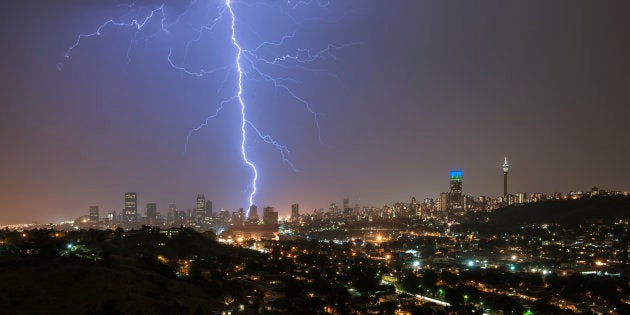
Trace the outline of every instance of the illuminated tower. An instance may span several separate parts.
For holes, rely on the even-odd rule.
[[[197,223],[201,224],[204,220],[206,215],[206,203],[205,196],[203,195],[198,195],[197,198],[196,207],[194,216],[195,218],[194,219]]]
[[[460,170],[450,170],[450,178],[449,209],[462,209],[462,190],[463,172]]]
[[[508,194],[507,191],[507,182],[509,167],[509,165],[507,161],[507,157],[505,157],[504,162],[502,166],[502,168],[504,176],[504,187],[503,194],[504,198],[506,198]]]
[[[126,192],[125,195],[125,207],[123,211],[123,220],[128,223],[131,222],[136,222],[137,220],[137,193],[135,192]]]

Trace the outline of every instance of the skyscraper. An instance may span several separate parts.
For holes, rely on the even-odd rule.
[[[253,206],[250,206],[248,217],[247,219],[250,220],[259,220],[259,218],[257,212],[257,206],[255,205],[251,205]]]
[[[504,162],[502,166],[502,168],[504,176],[504,185],[503,194],[504,198],[506,198],[508,194],[507,191],[507,182],[509,167],[509,165],[507,161],[507,157],[505,157]]]
[[[349,198],[344,198],[343,201],[343,209],[345,210],[350,208],[349,203]]]
[[[195,221],[200,224],[204,222],[206,214],[206,203],[205,196],[203,195],[197,195],[196,210],[195,208],[194,219]]]
[[[274,211],[274,207],[267,207],[263,208],[263,224],[268,225],[277,225],[278,223],[278,213]]]
[[[89,209],[89,222],[92,224],[98,224],[99,222],[99,207],[97,206],[90,206]]]
[[[156,203],[147,203],[146,206],[146,211],[147,223],[150,225],[155,225],[157,220],[157,207]]]
[[[117,219],[117,216],[116,211],[112,211],[112,212],[107,213],[107,219],[110,226],[116,223]]]
[[[291,205],[291,219],[295,221],[296,220],[299,218],[299,204],[296,203]]]
[[[448,206],[449,197],[449,193],[443,192],[442,192],[438,200],[438,211],[443,212],[447,210]]]
[[[123,220],[127,223],[132,222],[136,222],[137,220],[137,193],[135,192],[126,192],[125,195],[125,207],[123,211]]]
[[[450,170],[450,176],[449,209],[462,209],[462,190],[463,172],[460,170]]]
[[[212,201],[208,200],[206,200],[206,214],[205,212],[206,217],[213,217],[213,208]]]
[[[175,204],[169,204],[168,209],[167,216],[167,220],[169,224],[171,224],[176,220],[177,220],[178,215],[177,214],[177,208]]]

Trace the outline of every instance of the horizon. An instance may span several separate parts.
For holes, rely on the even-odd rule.
[[[164,208],[170,203],[194,207],[194,195],[202,191],[216,209],[248,209],[248,204],[273,205],[285,216],[294,202],[311,211],[348,197],[355,203],[380,206],[416,197],[436,197],[448,188],[448,170],[464,170],[463,194],[497,196],[503,191],[502,166],[506,155],[510,164],[508,192],[566,192],[594,187],[630,192],[630,147],[626,144],[630,126],[625,121],[630,115],[630,42],[622,39],[630,21],[626,16],[630,3],[567,1],[452,3],[409,0],[396,5],[377,0],[357,2],[277,1],[246,2],[213,0],[191,2],[138,0],[131,4],[87,3],[65,0],[49,3],[27,0],[10,3],[0,16],[5,31],[0,38],[7,48],[0,55],[5,64],[0,81],[6,92],[0,95],[0,149],[4,152],[0,165],[0,222],[27,222],[75,217],[97,203],[105,211],[121,211],[124,191],[137,191],[141,210],[148,201]]]
[[[116,209],[109,209],[101,207],[98,203],[87,205],[84,212],[72,218],[68,218],[49,221],[45,223],[41,220],[34,220],[30,222],[16,222],[8,223],[0,222],[0,226],[39,224],[54,224],[74,221],[79,218],[89,216],[89,207],[93,206],[97,206],[102,214],[106,214],[115,211],[119,216],[124,209],[124,194],[132,191],[122,192],[121,202],[122,206]],[[538,191],[524,192],[521,191],[508,194],[512,196],[522,193],[527,194],[542,194],[549,197],[559,193],[565,196],[575,193],[587,194],[594,188],[608,192],[618,192],[627,197],[629,192],[594,185],[590,188],[582,190],[578,189],[565,191],[543,192]],[[195,206],[194,201],[191,205],[184,207],[180,207],[176,204],[172,203],[168,203],[164,206],[160,207],[160,203],[148,202],[138,202],[138,205],[145,205],[137,208],[139,217],[146,217],[146,204],[157,204],[157,214],[166,215],[169,206],[175,204],[177,211],[183,211],[194,210]],[[353,209],[356,206],[382,209],[384,207],[392,206],[397,203],[411,201],[412,198],[416,198],[419,203],[423,202],[425,198],[429,198],[436,202],[439,198],[439,194],[436,196],[426,196],[418,197],[418,195],[410,196],[405,200],[391,201],[382,205],[365,204],[353,203],[351,198],[349,203]],[[278,213],[280,218],[286,218],[290,217],[292,203],[285,208],[280,208],[275,205],[263,205],[253,204],[260,209],[267,207],[272,207]],[[322,209],[328,212],[329,203],[319,207],[306,209],[302,207],[300,203],[296,202],[300,208],[300,215],[305,214],[313,214],[318,210]],[[225,210],[231,214],[237,212],[240,207],[215,209],[213,206],[213,214],[215,215],[219,212]],[[474,198],[484,197],[496,200],[502,196],[475,195],[468,195],[463,192],[462,196],[470,196]],[[330,202],[338,205],[342,205],[342,200],[331,200]],[[205,200],[212,202],[211,198]],[[140,200],[140,194],[137,199]]]

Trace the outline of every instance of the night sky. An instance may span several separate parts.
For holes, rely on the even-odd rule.
[[[630,190],[629,101],[630,97],[630,1],[394,1],[372,0],[368,1],[311,2],[291,7],[284,1],[234,2],[239,41],[249,50],[265,40],[276,41],[297,29],[296,36],[281,47],[265,47],[260,56],[295,53],[296,48],[322,49],[330,45],[350,44],[298,69],[293,62],[282,68],[263,68],[284,81],[320,115],[321,142],[311,113],[284,92],[254,75],[243,83],[248,118],[259,128],[290,149],[292,162],[301,172],[294,172],[274,147],[253,136],[248,138],[247,153],[257,165],[260,174],[255,202],[260,207],[271,205],[286,216],[292,203],[300,203],[302,213],[350,198],[352,204],[381,206],[415,198],[436,197],[448,188],[448,170],[464,170],[463,193],[495,197],[503,193],[501,165],[506,154],[510,163],[509,192],[543,192],[588,190],[593,186],[616,190]],[[194,29],[216,17],[223,3],[201,1],[167,33],[160,32],[159,19],[153,20],[138,34],[131,28],[106,27],[99,37],[84,39],[66,60],[64,55],[80,33],[92,33],[109,17],[126,21],[160,5],[157,1],[139,2],[130,8],[121,1],[25,0],[6,2],[0,12],[1,107],[0,126],[0,224],[60,221],[86,214],[90,205],[99,205],[102,213],[122,210],[124,191],[138,191],[140,213],[147,202],[156,202],[162,214],[172,202],[182,209],[193,207],[198,192],[214,202],[214,210],[247,207],[251,173],[240,157],[240,110],[237,103],[226,104],[220,115],[191,137],[185,153],[184,146],[188,132],[215,112],[220,102],[234,94],[236,76],[233,68],[197,78],[172,68],[167,59],[170,49],[173,61],[193,71],[234,65],[235,50],[231,43],[227,16],[185,53],[185,43],[195,37]],[[172,21],[186,9],[180,0],[166,3],[167,21]]]

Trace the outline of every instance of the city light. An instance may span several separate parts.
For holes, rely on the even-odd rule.
[[[3,6],[2,103],[3,196],[0,200],[0,260],[3,264],[2,314],[163,313],[227,314],[504,314],[630,314],[630,214],[628,137],[630,46],[625,39],[630,28],[630,2],[575,2],[569,9],[554,3],[475,2],[475,10],[459,2],[304,0],[119,0],[101,1],[9,1]]]

